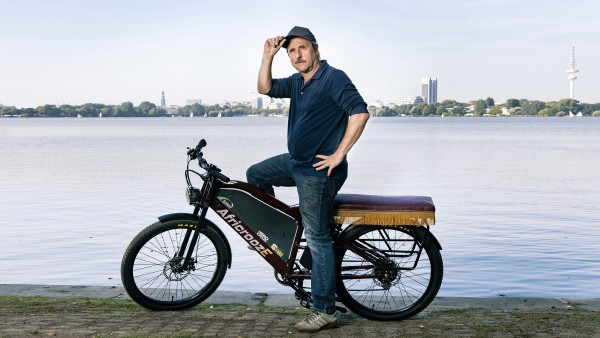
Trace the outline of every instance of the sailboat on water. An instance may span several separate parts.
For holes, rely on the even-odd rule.
[[[569,117],[580,117],[584,116],[582,114],[582,112],[578,112],[577,114],[573,114],[572,111],[569,111]]]

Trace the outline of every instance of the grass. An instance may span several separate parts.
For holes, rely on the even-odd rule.
[[[345,314],[341,320],[342,327],[331,332],[336,336],[382,336],[459,337],[600,337],[600,313],[574,306],[569,308],[522,308],[507,310],[459,309],[429,310],[408,320],[392,322],[380,322],[370,321],[352,313]],[[234,331],[235,321],[241,321],[249,325],[257,325],[266,320],[269,328],[275,330],[279,328],[281,335],[292,334],[291,325],[304,318],[308,310],[297,307],[272,307],[261,304],[257,306],[201,304],[189,310],[174,312],[157,312],[148,310],[129,300],[116,299],[28,297],[0,296],[0,322],[7,318],[15,322],[29,318],[51,318],[56,323],[73,321],[76,314],[82,316],[80,320],[96,324],[103,321],[120,322],[127,324],[137,320],[139,327],[143,327],[149,323],[161,320],[166,322],[181,321],[170,334],[156,334],[151,336],[193,336],[188,331],[198,326],[188,325],[186,318],[195,323],[203,322],[218,327],[211,332],[228,334],[221,331],[231,326]],[[108,330],[104,332],[100,330],[95,335],[101,337],[114,335],[114,331]],[[133,336],[140,335],[139,331],[131,331],[126,335]],[[9,331],[0,331],[1,337]]]
[[[51,312],[76,310],[85,308],[86,309],[100,312],[107,311],[131,311],[140,310],[140,306],[130,300],[107,299],[89,298],[82,297],[72,298],[58,298],[38,296],[27,297],[7,296],[0,296],[1,311],[5,313],[11,312],[14,313],[23,312],[46,313]]]

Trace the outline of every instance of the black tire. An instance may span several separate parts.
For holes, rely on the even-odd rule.
[[[205,300],[217,289],[225,275],[230,254],[226,241],[209,221],[206,228],[200,235],[192,256],[194,260],[192,267],[184,271],[176,272],[171,269],[182,260],[176,257],[186,232],[194,230],[197,225],[196,221],[188,221],[175,220],[166,222],[157,222],[147,227],[135,237],[126,250],[122,260],[121,269],[121,276],[124,287],[130,297],[140,305],[153,310],[180,310],[192,307]]]
[[[340,301],[351,310],[362,317],[374,320],[401,320],[414,316],[427,307],[435,297],[441,285],[443,274],[443,264],[441,254],[432,236],[424,237],[426,233],[423,228],[417,227],[382,228],[375,226],[356,226],[344,235],[344,241],[360,247],[368,247],[372,253],[387,265],[386,271],[377,271],[374,265],[349,250],[343,249],[338,250],[336,266],[337,294]],[[420,242],[424,246],[417,265],[414,269],[400,269],[414,266]],[[372,276],[377,275],[382,276],[382,272],[387,274],[386,278]],[[359,275],[371,275],[361,279]],[[411,250],[415,244],[417,249]]]

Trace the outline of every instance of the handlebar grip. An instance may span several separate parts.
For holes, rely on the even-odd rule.
[[[207,144],[205,140],[203,139],[201,139],[196,147],[192,149],[188,148],[187,155],[193,160],[197,159],[201,160],[203,155],[201,151],[203,147],[205,147]]]

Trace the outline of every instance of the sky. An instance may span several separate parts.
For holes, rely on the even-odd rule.
[[[307,27],[316,35],[322,57],[331,65],[346,72],[367,102],[379,100],[385,103],[398,103],[406,97],[420,95],[420,82],[423,77],[438,78],[438,101],[449,99],[464,102],[492,97],[498,104],[511,98],[547,101],[557,101],[569,97],[569,83],[566,72],[570,67],[571,46],[575,43],[578,78],[575,82],[575,99],[585,103],[600,103],[600,86],[593,81],[600,78],[600,0],[451,0],[447,1],[369,0],[298,1],[190,0],[0,0],[0,104],[22,108],[33,108],[47,104],[81,105],[87,103],[120,104],[127,101],[137,105],[144,100],[158,104],[164,89],[167,105],[184,105],[188,99],[201,99],[204,104],[215,104],[227,101],[249,101],[256,93],[256,82],[264,41],[269,37],[286,34],[295,25]],[[285,53],[281,52],[274,58],[273,77],[286,77],[295,72]]]

